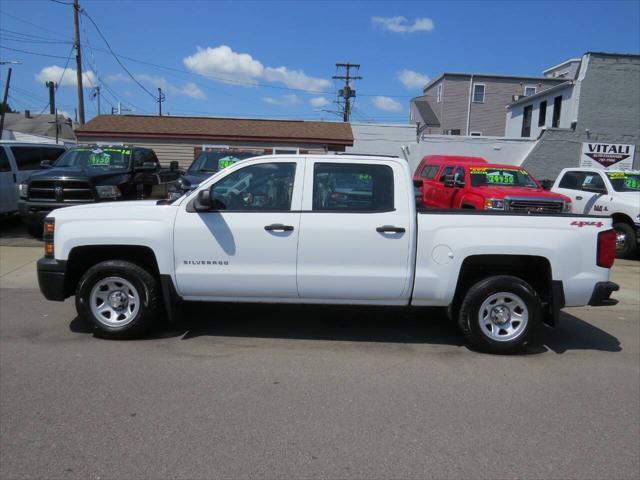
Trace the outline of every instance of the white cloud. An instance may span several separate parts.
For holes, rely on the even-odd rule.
[[[424,17],[415,19],[411,25],[406,17],[402,16],[397,16],[395,17],[372,17],[371,20],[373,25],[394,33],[411,33],[424,31],[429,32],[434,29],[434,22],[429,18]]]
[[[402,112],[403,108],[401,104],[389,97],[383,96],[377,96],[372,99],[372,101],[375,107],[379,109],[384,111],[397,113]]]
[[[330,81],[323,79],[308,76],[300,70],[290,70],[283,66],[275,68],[267,67],[264,73],[264,78],[271,82],[280,82],[288,87],[303,90],[310,92],[320,92],[330,87],[331,85]]]
[[[284,95],[278,98],[267,96],[268,97],[263,97],[263,101],[271,105],[285,107],[293,105],[300,103],[300,100],[298,96],[294,94]]]
[[[181,86],[170,83],[163,77],[157,77],[146,74],[134,74],[135,78],[142,83],[147,83],[157,88],[161,88],[165,94],[174,95],[182,95],[197,99],[203,99],[207,97],[202,90],[193,82],[187,82]],[[110,75],[107,78],[108,81],[114,83],[118,82],[127,83],[131,83],[133,79],[121,73]]]
[[[402,71],[398,72],[397,77],[404,86],[409,90],[421,89],[429,82],[430,78],[423,74],[413,71],[414,70],[403,69]]]
[[[35,77],[38,82],[44,83],[48,81],[52,81],[59,84],[61,86],[77,86],[77,71],[70,68],[65,69],[57,65],[53,65],[42,69]],[[92,86],[97,85],[97,80],[93,72],[87,71],[82,73],[83,86]]]
[[[264,66],[260,61],[255,59],[250,54],[234,52],[229,46],[222,45],[217,47],[198,48],[196,53],[183,59],[185,66],[193,72],[224,82],[237,82],[249,84],[254,84],[261,80],[276,83],[280,83],[290,88],[304,90],[310,92],[316,92],[328,89],[331,85],[329,80],[308,76],[301,70],[292,70],[284,66],[274,67]]]
[[[330,101],[321,95],[320,97],[314,97],[309,100],[309,103],[314,107],[318,108],[323,107],[329,105]]]
[[[228,46],[223,45],[213,48],[208,46],[205,50],[198,46],[196,53],[183,59],[183,62],[188,69],[205,76],[217,77],[217,79],[230,80],[240,80],[255,83],[257,78],[262,77],[264,70],[264,66],[250,55],[245,53],[236,53]]]

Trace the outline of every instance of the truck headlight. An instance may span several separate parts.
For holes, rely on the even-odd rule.
[[[18,187],[19,195],[20,198],[27,198],[28,196],[28,184],[24,183],[20,183]]]
[[[567,213],[571,212],[571,207],[572,205],[570,201],[568,201],[564,203],[564,205],[563,212]]]
[[[122,194],[118,187],[109,185],[107,186],[97,186],[96,189],[99,198],[103,199],[112,198],[119,198]]]
[[[484,204],[484,208],[487,210],[504,210],[505,208],[505,204],[504,200],[498,199],[487,199]]]

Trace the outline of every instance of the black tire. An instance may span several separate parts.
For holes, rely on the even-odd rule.
[[[161,294],[157,279],[143,268],[131,262],[118,260],[109,260],[97,264],[90,268],[81,278],[77,286],[75,300],[78,314],[92,325],[97,336],[112,339],[124,339],[140,337],[150,329],[154,321],[160,316],[161,308]],[[129,319],[121,325],[113,325],[118,321],[105,317],[101,318],[91,307],[91,298],[93,289],[100,282],[110,277],[123,279],[135,288],[137,296],[136,307],[132,303],[123,308],[123,316],[130,315]],[[125,284],[122,291],[131,291]],[[136,308],[133,312],[127,311],[127,307]]]
[[[152,194],[153,190],[153,185],[144,185],[143,190],[143,198],[146,199],[150,198]]]
[[[623,259],[632,258],[635,256],[637,248],[637,242],[635,229],[627,223],[619,222],[621,223],[614,223],[613,226],[617,236],[624,235],[624,240],[621,244],[617,238],[616,245],[616,256]]]
[[[521,352],[526,345],[538,344],[542,323],[542,312],[541,301],[536,291],[527,283],[518,277],[506,275],[500,275],[483,279],[472,286],[463,299],[458,312],[458,323],[470,347],[484,352],[498,354],[509,354]],[[483,305],[491,296],[503,292],[510,294],[517,299],[515,303],[508,303],[502,304],[497,302],[493,308],[499,308],[507,304],[507,312],[513,310],[520,314],[519,302],[523,304],[529,317],[525,323],[521,321],[513,332],[514,337],[510,338],[507,331],[494,322],[490,329],[486,329],[481,322],[480,315],[480,310]],[[506,332],[503,339],[498,339],[502,331]]]

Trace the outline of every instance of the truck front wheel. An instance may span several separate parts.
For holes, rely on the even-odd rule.
[[[97,335],[105,338],[120,339],[138,337],[148,331],[154,319],[158,316],[160,297],[158,282],[148,271],[131,262],[116,260],[100,262],[89,269],[81,278],[76,289],[76,308],[79,315],[89,321],[93,326]]]
[[[485,352],[501,354],[515,353],[523,349],[525,345],[535,342],[540,331],[542,316],[541,302],[537,293],[528,283],[517,277],[505,275],[488,277],[478,282],[469,289],[460,306],[458,321],[464,335],[471,346]]]

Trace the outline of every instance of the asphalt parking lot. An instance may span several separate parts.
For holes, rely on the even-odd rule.
[[[213,306],[194,306],[177,328],[157,330],[149,339],[119,342],[96,339],[76,316],[72,298],[63,303],[46,302],[37,290],[34,261],[42,254],[40,248],[11,246],[5,234],[0,252],[0,478],[8,478],[638,478],[640,467],[640,263],[631,261],[617,261],[612,278],[623,286],[616,296],[622,301],[614,307],[566,309],[559,330],[546,335],[544,347],[521,356],[502,357],[475,353],[465,348],[456,329],[439,312],[391,310]]]

